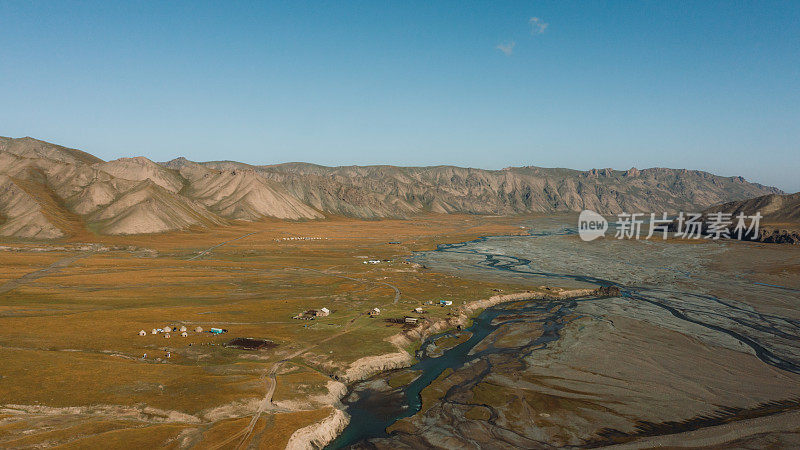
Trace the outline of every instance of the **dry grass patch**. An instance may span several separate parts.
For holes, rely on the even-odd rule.
[[[466,216],[430,216],[412,220],[361,221],[337,218],[327,221],[293,223],[271,220],[252,223],[235,223],[232,227],[146,236],[106,236],[80,235],[55,244],[35,244],[39,248],[87,241],[115,247],[110,251],[87,254],[79,251],[37,253],[0,251],[0,281],[16,279],[74,255],[88,256],[0,295],[0,357],[5,363],[0,368],[0,397],[5,404],[95,408],[99,405],[120,405],[127,408],[149,407],[195,417],[225,405],[261,400],[266,392],[266,375],[272,364],[302,349],[309,350],[285,365],[292,370],[278,374],[274,401],[299,400],[326,393],[328,378],[361,357],[398,351],[385,339],[404,328],[385,323],[382,318],[408,316],[415,307],[440,298],[454,299],[454,308],[466,301],[492,296],[497,285],[433,273],[404,262],[414,250],[435,248],[438,244],[468,240],[482,235],[519,233],[519,219]],[[188,424],[156,425],[101,423],[87,414],[85,423],[64,424],[56,441],[75,437],[74,446],[172,446]],[[330,408],[262,415],[249,437],[256,446],[283,446],[295,430],[329,416]],[[197,429],[198,447],[225,445],[250,423],[252,410],[236,410],[205,429]],[[221,345],[235,338],[265,339],[279,344],[274,348],[252,351],[227,348]],[[325,306],[334,312],[311,322],[291,319],[296,313]],[[186,325],[189,337],[151,335],[152,328]],[[429,306],[424,318],[432,321],[445,317],[454,309]],[[187,260],[212,246],[254,231],[258,233],[224,245],[194,261]],[[224,335],[192,332],[196,326],[227,328]],[[279,239],[292,236],[323,237],[327,240],[287,241]],[[380,319],[370,319],[364,314],[375,306],[384,311]],[[9,439],[25,438],[13,427],[2,430]],[[143,257],[142,249],[156,249],[157,257]],[[376,265],[362,264],[366,258],[388,260]],[[397,305],[393,285],[402,292]]]

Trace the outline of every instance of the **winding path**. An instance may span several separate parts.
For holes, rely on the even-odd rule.
[[[372,281],[363,279],[355,278],[337,274],[333,274],[322,270],[308,268],[298,267],[290,267],[286,269],[300,270],[311,271],[328,276],[341,278],[359,282],[367,284],[374,284],[383,285],[389,287],[394,290],[395,294],[393,301],[393,304],[397,304],[401,297],[401,293],[400,289],[393,285],[385,282],[376,281]]]
[[[238,440],[237,449],[245,447],[252,435],[256,425],[263,414],[269,410],[277,411],[281,408],[276,408],[272,401],[277,385],[277,374],[282,366],[287,362],[309,351],[315,347],[352,331],[351,326],[359,316],[356,316],[348,322],[343,330],[293,353],[272,365],[269,370],[265,373],[266,393],[258,408],[245,428],[234,434],[224,441],[218,444],[215,448],[221,448]],[[394,292],[393,304],[398,304],[402,294],[399,288],[389,283],[356,278],[327,272],[322,270],[302,267],[288,267],[283,270],[300,270],[314,272],[321,275],[345,279],[366,284],[382,285],[391,288]],[[190,261],[200,258],[217,248],[228,243],[248,237],[259,232],[252,232],[215,245],[188,259]]]
[[[266,374],[267,390],[264,398],[261,403],[258,410],[244,429],[227,440],[222,445],[236,439],[241,435],[241,439],[235,448],[242,448],[248,441],[253,432],[256,424],[261,415],[268,410],[277,410],[272,401],[273,396],[277,385],[277,373],[284,364],[292,359],[302,355],[317,346],[348,333],[351,331],[350,327],[358,317],[357,316],[348,322],[343,330],[302,349],[295,352],[274,364]]]
[[[0,294],[8,292],[18,287],[29,283],[38,279],[57,272],[78,260],[90,256],[92,252],[63,258],[53,263],[48,267],[26,274],[19,278],[14,280],[11,280],[0,286]]]
[[[252,235],[260,233],[260,231],[255,231],[257,232],[252,232],[223,242],[215,245],[188,259],[190,261],[198,259],[202,257],[213,250],[221,246],[231,242],[245,238]]]

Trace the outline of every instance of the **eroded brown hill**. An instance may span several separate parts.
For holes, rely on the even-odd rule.
[[[125,158],[106,162],[87,153],[30,138],[15,139],[0,137],[0,235],[23,238],[50,239],[87,233],[118,234],[156,233],[191,227],[221,226],[232,220],[256,220],[267,217],[289,220],[316,220],[331,215],[373,219],[410,217],[426,213],[519,214],[538,212],[558,212],[591,209],[607,214],[625,211],[664,212],[701,209],[716,204],[770,194],[781,194],[778,189],[748,182],[740,177],[722,177],[699,171],[656,168],[641,170],[616,171],[609,169],[585,171],[523,167],[487,170],[449,166],[423,167],[367,166],[328,167],[302,163],[255,166],[230,161],[197,163],[181,158],[160,164],[143,157]]]
[[[719,212],[728,213],[735,217],[741,214],[752,216],[759,212],[762,216],[758,237],[754,240],[769,243],[781,243],[800,244],[800,193],[784,195],[771,194],[745,200],[726,203],[709,208],[704,213],[710,213]]]

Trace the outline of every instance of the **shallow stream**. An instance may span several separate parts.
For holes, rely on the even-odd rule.
[[[647,309],[654,307],[684,324],[704,327],[710,335],[717,335],[735,342],[767,364],[789,372],[800,373],[800,321],[763,313],[733,299],[721,299],[702,291],[688,292],[672,279],[690,279],[699,286],[703,283],[696,273],[690,275],[684,266],[668,265],[664,262],[642,263],[633,259],[613,262],[628,272],[617,269],[618,277],[610,275],[602,260],[612,261],[614,252],[576,256],[586,265],[572,266],[566,261],[555,269],[563,272],[557,273],[547,259],[552,248],[540,249],[539,243],[551,238],[546,245],[553,246],[556,254],[577,253],[562,236],[575,233],[570,228],[560,228],[536,233],[532,236],[482,238],[464,243],[441,245],[434,251],[415,254],[413,260],[433,266],[433,270],[468,271],[494,277],[523,278],[552,285],[591,286],[619,286],[623,298],[632,313],[653,314]],[[482,312],[465,331],[473,333],[467,341],[433,356],[424,351],[442,335],[432,336],[422,344],[417,363],[408,370],[418,371],[421,375],[404,388],[392,389],[385,382],[394,372],[381,374],[372,379],[355,384],[344,400],[351,422],[341,435],[326,448],[333,449],[343,448],[374,438],[387,437],[386,428],[399,420],[416,414],[421,408],[421,392],[448,369],[456,370],[485,357],[489,353],[518,352],[529,354],[560,338],[560,331],[579,303],[598,299],[588,298],[577,300],[540,300],[495,306]],[[531,323],[531,329],[541,330],[541,336],[521,347],[499,348],[488,342],[483,342],[478,352],[473,350],[493,332],[509,322]],[[751,282],[748,289],[770,289],[768,295],[788,295],[777,289],[753,286]],[[528,249],[531,255],[540,254],[540,259],[528,259]],[[639,274],[645,279],[659,281],[639,283]],[[569,273],[583,269],[587,274]],[[452,389],[465,389],[469,386],[457,386]],[[707,283],[718,281],[708,278]]]

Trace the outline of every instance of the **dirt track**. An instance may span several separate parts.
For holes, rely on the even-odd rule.
[[[219,444],[216,448],[220,448],[237,441],[236,448],[242,448],[246,446],[262,414],[270,410],[276,411],[280,409],[271,402],[277,385],[277,373],[286,362],[307,352],[319,345],[341,336],[351,331],[351,326],[358,317],[355,317],[347,323],[344,329],[314,344],[297,351],[272,365],[265,375],[265,381],[267,388],[265,396],[255,413],[246,427]],[[333,274],[322,270],[299,267],[288,267],[289,270],[301,270],[317,273],[321,275],[341,278],[366,284],[376,284],[390,287],[394,292],[393,304],[397,304],[402,296],[399,288],[388,283],[355,278],[337,274]],[[192,261],[202,257],[220,246],[249,236],[258,233],[254,232],[214,245],[188,260]]]
[[[252,232],[227,241],[225,241],[215,245],[188,259],[190,261],[195,260],[200,258],[217,248],[231,242],[245,238],[252,235],[260,233],[261,232]]]
[[[67,267],[79,259],[85,258],[91,255],[91,253],[84,253],[78,255],[66,257],[57,261],[45,268],[26,274],[15,280],[8,281],[0,287],[0,294],[1,294],[11,291],[19,286],[27,284],[41,278],[57,272],[63,268]]]
[[[228,439],[217,448],[221,447],[237,439],[241,436],[241,439],[235,448],[242,448],[248,441],[261,415],[268,410],[276,410],[277,408],[273,405],[272,400],[277,384],[277,373],[286,362],[307,352],[320,344],[324,343],[341,336],[351,331],[350,327],[355,321],[357,317],[348,322],[344,329],[340,332],[330,336],[312,345],[306,347],[293,353],[272,365],[272,366],[266,374],[267,391],[258,411],[253,416],[251,420],[245,428]]]
[[[372,281],[350,277],[342,275],[334,274],[325,271],[314,269],[298,267],[290,267],[286,269],[288,269],[309,271],[318,273],[323,275],[341,278],[359,282],[367,284],[376,284],[383,285],[389,287],[394,290],[395,294],[393,301],[393,304],[397,304],[401,296],[401,292],[399,288],[386,282]]]

